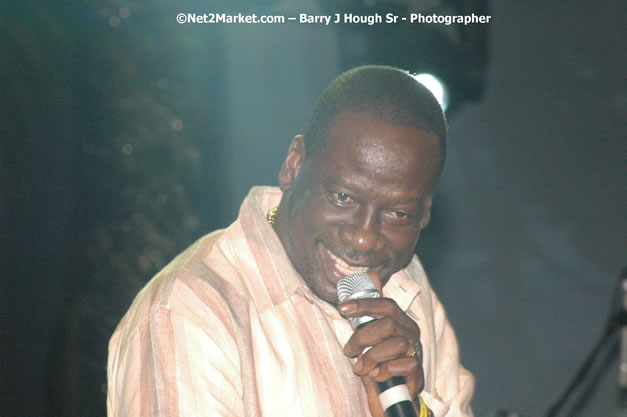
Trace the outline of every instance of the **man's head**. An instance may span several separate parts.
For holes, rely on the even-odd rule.
[[[412,127],[426,131],[438,137],[440,141],[440,173],[443,168],[446,156],[447,136],[446,122],[441,109],[435,98],[428,90],[405,71],[385,66],[364,66],[347,71],[336,78],[324,91],[320,97],[313,113],[305,128],[304,134],[308,160],[326,144],[326,131],[339,113],[345,110],[349,110],[372,113],[382,120],[392,124]]]
[[[392,274],[406,266],[411,258],[421,230],[428,224],[433,192],[441,171],[446,147],[446,124],[438,103],[426,89],[404,72],[389,67],[362,67],[340,75],[323,93],[303,136],[295,136],[279,175],[279,184],[284,193],[277,214],[275,229],[293,265],[315,294],[332,304],[337,302],[335,286],[339,278],[368,269],[376,274],[384,285]]]

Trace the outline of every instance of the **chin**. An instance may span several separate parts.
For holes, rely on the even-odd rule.
[[[310,286],[313,293],[319,298],[333,305],[338,305],[337,291],[335,287],[329,284],[329,286],[323,288]]]

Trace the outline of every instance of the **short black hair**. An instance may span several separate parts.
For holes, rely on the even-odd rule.
[[[341,74],[323,91],[305,128],[304,134],[306,154],[308,160],[319,150],[324,147],[328,129],[338,115],[343,111],[369,112],[388,123],[420,129],[438,136],[440,148],[439,157],[439,170],[441,174],[446,156],[447,140],[447,128],[445,116],[439,104],[431,92],[406,71],[394,67],[370,65],[355,68]]]

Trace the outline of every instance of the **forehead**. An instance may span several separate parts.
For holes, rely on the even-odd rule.
[[[402,186],[415,188],[417,192],[425,193],[433,190],[439,173],[439,142],[436,136],[420,129],[389,123],[368,112],[342,111],[327,130],[326,145],[320,151],[317,159],[323,174],[343,180],[348,176],[370,181],[375,186]]]

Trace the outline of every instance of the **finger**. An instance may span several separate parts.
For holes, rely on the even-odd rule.
[[[408,332],[404,329],[393,319],[389,317],[385,317],[366,324],[358,329],[349,339],[344,347],[344,352],[347,357],[355,357],[363,353],[366,348],[375,346],[391,337],[398,336],[402,336],[407,343],[411,336],[406,335]],[[409,348],[409,346],[405,346],[405,353]]]
[[[387,298],[371,298],[369,299],[362,299],[349,301],[341,304],[338,307],[342,314],[347,317],[353,317],[370,316],[379,319],[385,317],[391,317],[398,321],[410,334],[420,335],[418,326],[398,305],[393,299]]]
[[[403,356],[398,358],[393,359],[380,364],[375,370],[375,372],[370,373],[369,376],[379,382],[387,380],[395,376],[400,376],[408,379],[411,378],[416,379],[418,373],[422,374],[422,368],[414,357]]]
[[[378,391],[373,379],[366,376],[359,377],[360,378],[365,388],[367,394],[368,402],[368,406],[370,411],[373,416],[384,416],[384,411],[382,410],[378,396]]]
[[[397,335],[403,335],[411,342],[420,340],[420,329],[416,323],[410,318],[403,314],[400,316],[386,316],[370,322],[358,328],[346,344],[344,351],[347,356],[354,357],[363,352],[364,347],[372,346],[389,337]]]
[[[424,370],[415,357],[402,357],[383,363],[367,376],[378,382],[386,381],[387,380],[394,376],[400,376],[404,377],[411,396],[414,398],[424,389]]]
[[[347,317],[358,317],[368,315],[377,318],[385,316],[390,316],[399,315],[402,311],[393,299],[383,297],[381,298],[366,298],[348,301],[341,304],[338,307],[342,314]]]
[[[405,337],[401,336],[397,336],[388,339],[374,346],[359,357],[353,368],[354,372],[358,375],[367,375],[380,365],[388,361],[401,357],[405,357],[408,349],[409,343]]]

